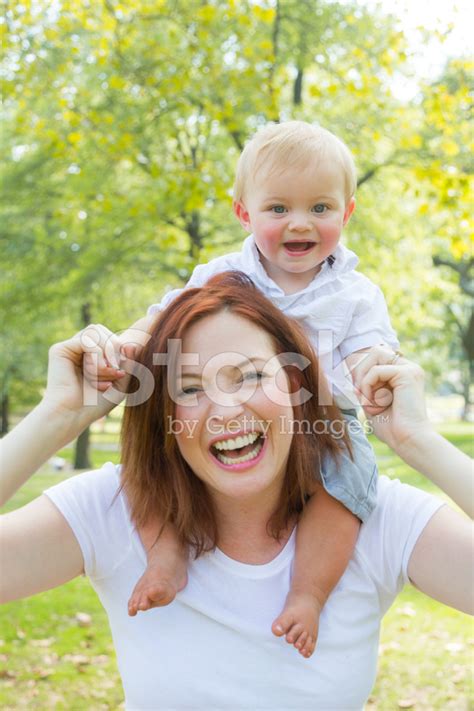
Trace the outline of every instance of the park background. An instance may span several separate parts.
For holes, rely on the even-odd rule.
[[[474,370],[474,334],[472,270],[472,58],[469,54],[469,4],[436,12],[437,3],[309,0],[82,0],[24,1],[18,4],[3,2],[1,79],[3,96],[1,147],[2,335],[0,341],[0,382],[2,434],[37,401],[44,386],[48,346],[92,322],[103,322],[114,331],[125,329],[168,289],[184,284],[197,263],[239,248],[244,234],[231,213],[231,190],[236,160],[247,139],[265,122],[298,119],[320,123],[344,139],[355,154],[359,175],[356,210],[343,239],[360,256],[360,269],[383,288],[404,352],[427,370],[432,413],[444,434],[468,452],[472,435],[469,386]],[[5,709],[119,709],[122,696],[105,615],[83,579],[61,589],[3,609],[0,644],[0,702]],[[368,708],[468,709],[474,632],[469,620],[408,590],[388,615],[384,628],[379,678]],[[112,415],[40,472],[10,505],[16,507],[77,468],[118,460],[119,415]],[[376,442],[381,471],[431,490],[435,490]]]

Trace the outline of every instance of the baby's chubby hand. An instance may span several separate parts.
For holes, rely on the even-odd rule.
[[[368,416],[375,416],[380,414],[391,406],[393,399],[393,394],[390,388],[386,388],[386,384],[380,384],[372,388],[369,393],[366,388],[362,387],[365,377],[374,366],[385,365],[394,365],[402,355],[390,347],[383,344],[353,353],[347,360],[356,391],[362,405],[365,411]]]
[[[133,368],[125,367],[137,358],[142,348],[148,341],[151,328],[155,321],[155,317],[144,317],[136,322],[131,327],[117,335],[101,324],[94,324],[87,327],[81,334],[84,348],[83,365],[83,373],[89,384],[101,392],[107,391],[115,384],[120,391],[125,391]]]
[[[83,361],[83,374],[90,385],[101,392],[105,392],[115,383],[127,374],[120,366],[128,355],[124,352],[126,347],[121,341],[119,337],[102,324],[90,324],[80,335],[82,344],[84,348]]]

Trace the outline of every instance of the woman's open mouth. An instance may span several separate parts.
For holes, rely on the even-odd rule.
[[[285,243],[284,244],[285,251],[289,254],[295,256],[300,256],[304,255],[308,253],[315,247],[317,243],[308,241],[294,241]]]
[[[230,438],[223,438],[213,443],[210,448],[212,456],[217,459],[220,465],[226,468],[237,469],[247,468],[254,465],[260,459],[263,452],[266,439],[262,433],[258,432],[251,432],[249,433]]]

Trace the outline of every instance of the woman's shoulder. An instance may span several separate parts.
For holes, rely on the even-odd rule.
[[[67,521],[74,533],[83,553],[86,572],[90,578],[104,577],[110,564],[116,564],[116,557],[119,551],[128,548],[133,528],[129,515],[124,495],[120,489],[120,467],[108,462],[98,470],[85,472],[71,477],[44,491],[45,495],[53,502]]]
[[[407,567],[413,549],[420,535],[428,522],[434,514],[444,503],[441,499],[397,479],[393,479],[380,475],[376,507],[366,522],[361,526],[359,538],[356,547],[356,554],[363,562],[364,567],[375,581],[378,587],[384,590],[392,597],[408,582]]]
[[[120,466],[107,461],[100,469],[88,471],[73,475],[44,491],[46,495],[54,501],[67,500],[75,501],[89,507],[107,507],[119,491],[120,483]]]

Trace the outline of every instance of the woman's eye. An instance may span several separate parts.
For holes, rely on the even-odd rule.
[[[286,212],[286,208],[282,205],[275,205],[270,208],[272,212],[273,212],[276,214],[283,214]]]
[[[245,382],[260,381],[265,377],[265,373],[258,371],[251,371],[253,372],[246,373],[242,375],[241,381]]]
[[[325,213],[328,208],[328,206],[324,204],[319,203],[314,206],[313,209],[314,212],[320,214]]]
[[[202,389],[197,386],[189,386],[182,388],[180,394],[182,396],[193,395],[199,393]]]

